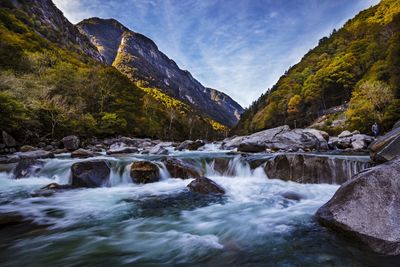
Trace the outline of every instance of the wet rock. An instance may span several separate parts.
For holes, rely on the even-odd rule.
[[[388,255],[400,255],[400,233],[399,229],[400,221],[400,157],[389,162],[372,168],[356,175],[352,180],[347,182],[340,187],[331,200],[321,207],[316,214],[316,217],[321,224],[326,226],[339,233],[347,235],[360,241],[366,245],[376,253]]]
[[[34,150],[36,151],[23,152],[19,152],[15,153],[15,157],[16,156],[20,159],[41,159],[54,158],[54,154],[52,152],[41,150]]]
[[[383,162],[391,160],[400,155],[400,127],[398,127],[389,132],[383,136],[380,137],[371,144],[370,149],[370,154],[373,161],[379,162]]]
[[[304,133],[308,133],[313,135],[318,139],[319,143],[319,150],[327,150],[329,149],[328,144],[329,139],[329,135],[327,132],[315,129],[308,128],[303,130]]]
[[[74,135],[70,135],[72,136],[67,136],[62,139],[62,142],[64,146],[64,148],[70,151],[73,151],[78,149],[80,144],[80,141],[78,137]]]
[[[89,150],[83,149],[80,149],[76,150],[72,152],[71,153],[71,158],[88,158],[93,157],[95,156],[94,152],[93,152]]]
[[[39,172],[42,168],[44,166],[44,162],[40,161],[36,159],[23,159],[19,161],[14,170],[13,173],[15,179],[25,178],[33,176]]]
[[[59,154],[65,153],[69,152],[65,149],[56,149],[52,152],[55,154]]]
[[[320,155],[300,154],[279,154],[267,160],[264,169],[268,177],[274,179],[279,179],[287,181],[294,181],[300,183],[318,183],[341,184],[348,180],[357,173],[371,166],[372,164],[364,158],[357,158],[349,159],[344,157]]]
[[[162,142],[153,147],[149,150],[149,154],[160,155],[168,155],[169,153],[169,152],[168,148],[172,148],[173,144],[172,142]]]
[[[109,155],[116,154],[125,154],[136,153],[140,150],[136,147],[133,147],[129,145],[124,142],[116,142],[112,144],[109,149],[106,153]],[[126,141],[128,140],[124,139],[122,139]]]
[[[190,151],[196,150],[205,145],[205,142],[202,140],[190,141],[192,140],[187,140],[183,142],[177,147],[177,150],[181,151],[184,150],[192,150]]]
[[[299,201],[302,199],[304,199],[304,196],[298,193],[291,191],[287,191],[282,193],[281,192],[281,196],[286,199],[290,200]]]
[[[130,174],[133,181],[133,182],[138,183],[150,183],[159,181],[160,177],[159,169],[157,165],[149,161],[137,161],[132,163]]]
[[[56,183],[52,183],[36,191],[32,194],[31,193],[32,197],[47,197],[51,196],[55,193],[60,192],[71,189],[75,188],[74,187],[70,185],[61,185]]]
[[[203,194],[225,194],[225,190],[220,186],[216,183],[210,179],[205,177],[200,177],[198,178],[197,178],[187,185],[190,191]]]
[[[172,178],[179,178],[183,179],[200,177],[200,171],[196,169],[197,168],[193,165],[189,164],[180,159],[174,158],[168,158],[163,161],[165,165]]]
[[[17,143],[15,139],[5,131],[2,131],[3,143],[8,147],[13,147],[17,146]]]
[[[90,161],[86,161],[74,163],[71,167],[71,185],[74,187],[87,187],[91,188],[96,187],[101,187],[107,185],[109,181],[110,172],[110,168],[108,162],[101,160],[92,160]]]
[[[38,150],[38,148],[28,145],[23,145],[25,146],[20,147],[19,151],[22,152],[28,152]]]

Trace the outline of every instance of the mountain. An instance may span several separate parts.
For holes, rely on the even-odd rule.
[[[384,130],[388,130],[400,116],[400,0],[383,0],[379,4],[361,12],[347,23],[338,31],[334,30],[331,35],[320,40],[318,46],[308,52],[299,63],[289,69],[278,81],[275,85],[250,106],[242,116],[237,126],[233,129],[233,133],[244,134],[289,123],[290,127],[302,127],[310,125],[332,132],[338,132],[345,128],[369,132],[372,123],[376,120]]]
[[[90,39],[79,31],[77,27],[70,23],[50,0],[0,0],[0,129],[10,133],[22,142],[27,140],[31,143],[44,138],[58,138],[72,133],[85,137],[98,137],[123,135],[177,140],[203,138],[211,139],[223,136],[227,129],[220,124],[194,110],[188,105],[153,88],[140,88],[117,69],[106,64],[116,54],[110,54],[104,51],[115,51],[112,41],[107,43],[110,47],[99,48],[100,52]],[[117,46],[121,45],[119,39]]]
[[[77,25],[81,32],[86,34],[89,38],[97,47],[101,54],[106,58],[106,62],[114,66],[136,83],[142,87],[151,88],[155,88],[174,98],[178,99],[203,114],[227,126],[234,126],[237,122],[240,115],[243,111],[242,107],[228,96],[220,92],[206,88],[199,82],[187,71],[181,70],[175,62],[160,51],[155,43],[150,39],[142,34],[131,31],[114,19],[110,19],[90,18],[82,21]]]

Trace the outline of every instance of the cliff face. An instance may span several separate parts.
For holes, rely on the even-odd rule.
[[[77,28],[65,18],[63,14],[54,4],[51,0],[16,0],[12,2],[17,8],[31,16],[30,20],[35,22],[28,26],[30,26],[39,34],[46,39],[70,50],[75,52],[82,53],[89,56],[97,61],[103,62],[104,59],[97,49],[85,35],[81,34]]]
[[[242,107],[234,101],[228,96],[215,90],[211,90],[206,88],[200,83],[187,71],[181,70],[174,61],[161,52],[152,40],[141,34],[129,30],[121,24],[114,20],[105,20],[97,18],[92,18],[82,21],[77,25],[81,32],[86,34],[98,48],[101,54],[105,57],[108,64],[111,64],[127,76],[133,81],[148,88],[156,88],[175,98],[184,102],[194,109],[227,126],[232,126],[236,124],[240,115],[243,111]]]

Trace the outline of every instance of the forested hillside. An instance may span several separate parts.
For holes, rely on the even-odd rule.
[[[295,127],[304,127],[314,123],[320,128],[332,132],[338,132],[344,128],[355,129],[368,132],[372,123],[376,120],[385,131],[390,128],[396,120],[400,119],[400,0],[383,0],[378,5],[361,12],[354,18],[350,20],[339,30],[334,30],[331,35],[320,40],[318,46],[307,53],[299,63],[289,69],[279,80],[275,85],[250,106],[242,116],[239,123],[233,132],[239,134],[244,134],[285,124]]]
[[[0,8],[0,129],[9,132],[22,142],[42,138],[53,138],[73,134],[89,137],[100,136],[125,135],[180,140],[187,138],[211,138],[222,135],[226,131],[224,127],[207,118],[201,116],[179,101],[172,99],[164,101],[140,89],[125,76],[113,67],[103,64],[104,60],[95,46],[68,21],[50,0],[17,1],[1,0]]]

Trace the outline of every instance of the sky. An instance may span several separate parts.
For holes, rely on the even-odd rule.
[[[318,44],[318,40],[339,28],[349,19],[353,17],[360,11],[378,3],[380,0],[54,0],[56,5],[73,24],[90,17],[115,18],[131,30],[144,34],[153,40],[161,51],[176,62],[180,68],[188,71],[205,86],[217,89],[226,93],[244,107],[248,106],[269,88],[273,86],[284,72],[299,61],[303,55]]]

